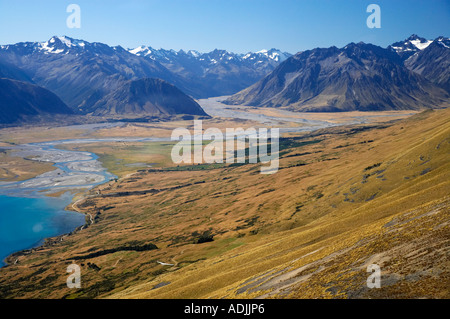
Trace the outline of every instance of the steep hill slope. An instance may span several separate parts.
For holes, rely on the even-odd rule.
[[[36,85],[24,82],[4,78],[0,78],[0,123],[7,124],[15,123],[27,120],[32,120],[39,116],[46,116],[58,114],[68,115],[73,113],[56,95],[49,91]]]
[[[190,97],[186,95],[174,86],[160,79],[139,79],[141,80],[130,81],[103,98],[86,111],[95,115],[139,115],[152,116],[182,114],[199,115],[206,115],[202,108]]]

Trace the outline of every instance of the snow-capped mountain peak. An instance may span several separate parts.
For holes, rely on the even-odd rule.
[[[408,52],[406,51],[415,52],[422,50],[423,50],[429,46],[433,41],[422,38],[414,34],[404,41],[397,42],[391,45],[391,48],[395,50],[397,53]]]
[[[260,51],[256,52],[256,54],[260,54],[265,56],[272,60],[276,61],[277,62],[281,62],[285,60],[291,56],[291,54],[284,52],[274,48],[270,49],[271,50],[264,49]]]
[[[251,52],[250,52],[244,55],[242,55],[242,59],[247,60],[257,60],[266,59],[271,60],[277,62],[282,62],[291,56],[291,54],[284,52],[281,51],[277,49],[273,49],[267,50],[268,49],[264,49],[253,53]]]
[[[253,62],[264,61],[269,61],[282,62],[292,55],[276,49],[267,50],[263,50],[256,52],[250,52],[246,54],[238,54],[224,50],[216,49],[207,53],[202,53],[195,50],[184,51],[182,50],[177,51],[173,50],[166,50],[162,49],[156,50],[146,46],[140,46],[133,49],[128,49],[129,52],[135,55],[148,57],[154,60],[157,60],[161,59],[165,61],[171,61],[180,57],[188,57],[193,58],[203,63],[210,62],[208,63],[216,64],[221,61],[225,61],[225,63],[233,61],[249,61]]]
[[[73,48],[83,48],[86,46],[86,42],[82,40],[73,39],[69,37],[65,36],[54,36],[47,41],[43,42],[37,43],[36,49],[48,54],[48,53],[57,54],[65,52],[66,54],[68,49]]]
[[[426,49],[432,45],[438,45],[442,46],[446,48],[450,48],[450,39],[442,36],[439,37],[434,40],[428,40],[417,35],[413,34],[408,38],[406,40],[397,42],[392,44],[388,48],[396,52],[400,57],[404,61],[408,60],[409,58],[418,54]]]
[[[189,50],[187,53],[195,58],[198,58],[201,54],[201,53],[195,50]]]
[[[405,40],[394,43],[387,48],[389,48],[397,53],[404,61],[416,53],[424,50],[431,45],[434,41],[423,38],[415,34],[414,34]]]

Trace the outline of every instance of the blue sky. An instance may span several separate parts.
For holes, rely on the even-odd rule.
[[[240,53],[264,49],[277,48],[292,53],[317,47],[344,46],[348,43],[361,41],[373,43],[384,47],[392,43],[406,38],[414,33],[427,38],[433,39],[441,35],[449,36],[450,24],[450,0],[250,0],[130,0],[126,1],[110,0],[0,0],[0,44],[8,44],[25,41],[45,41],[54,35],[64,35],[93,42],[99,42],[131,48],[144,44],[156,48],[194,50],[205,52],[218,48]],[[81,8],[81,29],[69,29],[66,25],[66,20],[69,15],[65,10],[70,3],[78,4]],[[366,20],[369,15],[366,11],[367,6],[372,3],[378,4],[381,8],[381,29],[369,29],[366,25]]]

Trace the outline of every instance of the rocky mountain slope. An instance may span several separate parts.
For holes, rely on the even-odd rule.
[[[450,95],[440,86],[433,83],[420,74],[411,71],[405,67],[401,58],[395,51],[364,43],[352,43],[340,49],[335,47],[314,49],[298,53],[282,63],[270,74],[255,84],[229,98],[225,103],[269,107],[288,107],[295,110],[308,112],[317,111],[335,112],[340,111],[356,111],[399,110],[416,109],[448,106]]]
[[[423,76],[432,82],[444,88],[450,93],[450,38],[440,37],[433,41],[425,48],[410,56],[405,62],[405,66],[409,69]]]

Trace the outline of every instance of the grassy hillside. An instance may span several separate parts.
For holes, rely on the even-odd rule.
[[[86,217],[88,226],[71,234],[50,240],[45,246],[9,257],[11,265],[0,270],[0,297],[105,298],[251,298],[255,297],[272,298],[413,298],[425,297],[448,298],[449,266],[448,258],[450,189],[450,109],[423,112],[408,119],[393,123],[333,128],[282,140],[279,172],[272,175],[259,175],[259,164],[216,166],[206,166],[199,170],[152,168],[143,170],[92,190],[85,199],[78,202],[73,207],[91,215]],[[74,261],[82,267],[82,288],[74,291],[66,287],[66,267]],[[367,264],[378,263],[382,272],[381,289],[367,289]]]

